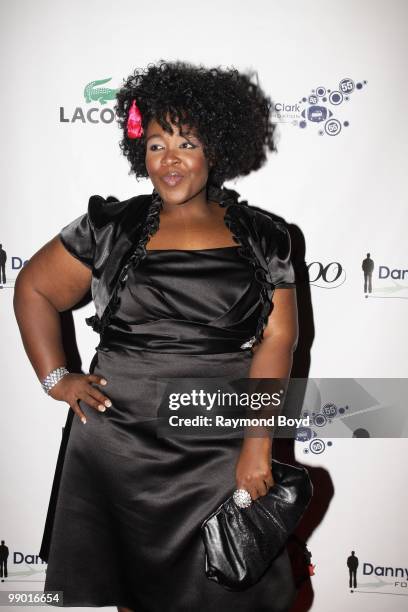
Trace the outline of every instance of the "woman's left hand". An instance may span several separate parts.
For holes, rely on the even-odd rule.
[[[253,501],[259,497],[266,495],[269,489],[275,485],[271,468],[271,460],[270,441],[264,438],[248,438],[243,444],[236,467],[236,484],[238,489],[244,489],[248,491]]]

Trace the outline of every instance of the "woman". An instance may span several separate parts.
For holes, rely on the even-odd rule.
[[[63,606],[118,606],[118,610],[157,612],[288,610],[296,593],[287,552],[284,548],[257,584],[243,592],[229,591],[206,578],[200,525],[236,488],[248,491],[252,499],[265,495],[274,482],[271,467],[272,437],[201,436],[185,437],[157,436],[157,415],[167,379],[206,378],[289,378],[298,331],[294,275],[290,259],[290,238],[284,222],[238,198],[237,192],[222,187],[223,182],[258,169],[265,162],[267,149],[274,150],[269,98],[245,75],[235,70],[208,69],[184,63],[161,61],[131,75],[118,92],[116,110],[123,133],[120,146],[137,178],[149,177],[154,187],[153,193],[120,202],[114,197],[91,196],[87,212],[66,226],[31,258],[18,277],[15,290],[15,312],[27,354],[48,395],[70,405],[40,555],[48,563],[45,590],[63,591]],[[67,372],[58,314],[79,302],[91,287],[96,314],[86,320],[101,337],[87,375]]]

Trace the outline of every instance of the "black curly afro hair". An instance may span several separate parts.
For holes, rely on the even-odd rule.
[[[166,132],[172,133],[171,125],[166,121],[166,115],[181,132],[183,124],[193,129],[203,146],[204,153],[210,165],[209,183],[220,186],[227,180],[231,180],[257,170],[265,163],[267,151],[277,151],[274,136],[276,125],[272,123],[270,117],[272,102],[253,79],[256,72],[243,73],[234,68],[223,69],[219,67],[209,68],[180,61],[170,62],[160,60],[155,64],[151,63],[144,69],[137,69],[123,82],[123,86],[117,91],[115,110],[120,127],[123,131],[123,137],[119,144],[131,167],[129,174],[134,173],[136,178],[148,176],[145,164],[146,137],[129,140],[126,127],[129,108],[134,98],[141,112],[144,134],[150,120],[155,119]]]

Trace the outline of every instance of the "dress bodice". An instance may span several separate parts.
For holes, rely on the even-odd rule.
[[[134,271],[148,257],[141,270],[149,271],[154,257],[167,257],[162,263],[170,278],[171,257],[176,256],[183,265],[188,261],[203,279],[207,265],[214,258],[223,257],[223,265],[240,265],[242,276],[237,291],[248,291],[248,273],[252,284],[251,290],[258,290],[251,308],[258,309],[259,316],[256,327],[252,330],[252,314],[242,313],[228,303],[232,290],[224,285],[228,282],[228,269],[219,267],[220,275],[212,287],[214,294],[204,295],[203,304],[194,303],[197,320],[185,318],[185,313],[191,306],[191,300],[194,296],[191,287],[197,287],[194,273],[189,284],[183,283],[185,277],[182,269],[177,268],[178,275],[167,284],[166,296],[176,289],[177,283],[181,282],[178,297],[183,293],[188,299],[184,308],[177,312],[178,319],[171,316],[153,320],[148,307],[143,325],[149,325],[147,332],[163,330],[163,336],[167,339],[169,352],[175,351],[174,338],[181,340],[175,352],[200,350],[222,352],[222,344],[234,351],[255,347],[260,343],[272,309],[275,288],[294,288],[296,284],[294,269],[291,262],[291,238],[285,222],[245,201],[239,201],[239,193],[209,184],[207,191],[208,201],[215,201],[225,210],[224,223],[239,246],[191,251],[178,251],[170,257],[171,249],[162,253],[146,250],[148,239],[159,229],[162,201],[155,189],[151,196],[140,195],[121,202],[111,196],[106,199],[96,195],[89,199],[88,211],[64,227],[60,233],[61,242],[71,254],[92,270],[91,291],[96,313],[85,320],[101,336],[101,347],[114,342],[120,335],[136,348],[147,346],[164,350],[167,343],[149,343],[148,333],[144,336],[142,323],[129,324],[117,310],[121,293],[124,308],[126,304],[125,287],[132,286],[141,278]],[[210,318],[217,304],[227,306],[224,319]],[[195,329],[192,345],[179,330],[187,325]],[[142,281],[137,297],[141,299],[147,290]],[[169,332],[165,322],[170,320],[174,334]],[[198,289],[198,297],[204,293],[204,285]],[[242,344],[237,344],[241,333],[245,337]],[[163,271],[160,267],[159,278],[163,281]],[[204,341],[210,330],[209,344]],[[138,302],[131,307],[136,308],[143,303]],[[115,316],[115,324],[111,326],[111,318]],[[129,271],[133,281],[128,284]],[[252,334],[247,334],[245,329],[251,329]],[[210,319],[204,323],[206,314]],[[204,303],[204,312],[200,313]]]
[[[237,352],[255,333],[261,310],[259,282],[249,261],[239,255],[239,246],[197,250],[179,250],[175,249],[147,250],[147,255],[138,266],[129,268],[126,281],[118,291],[118,306],[102,336],[100,348],[107,350],[114,347],[122,347],[171,353],[179,352],[192,354]]]

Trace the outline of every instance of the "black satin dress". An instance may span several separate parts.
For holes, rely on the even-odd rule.
[[[290,561],[285,547],[256,586],[242,592],[229,591],[206,578],[204,549],[199,526],[235,489],[235,467],[242,440],[236,437],[157,437],[156,418],[162,378],[207,377],[248,377],[252,351],[239,348],[254,334],[260,312],[259,285],[247,260],[239,256],[237,246],[193,251],[175,250],[148,250],[147,255],[138,267],[129,269],[128,276],[119,292],[120,304],[102,337],[91,364],[90,371],[105,377],[109,385],[101,388],[114,404],[101,414],[81,400],[80,405],[87,418],[85,425],[74,415],[63,466],[50,544],[45,590],[63,590],[64,606],[127,606],[138,612],[279,612],[288,610],[296,594]]]

